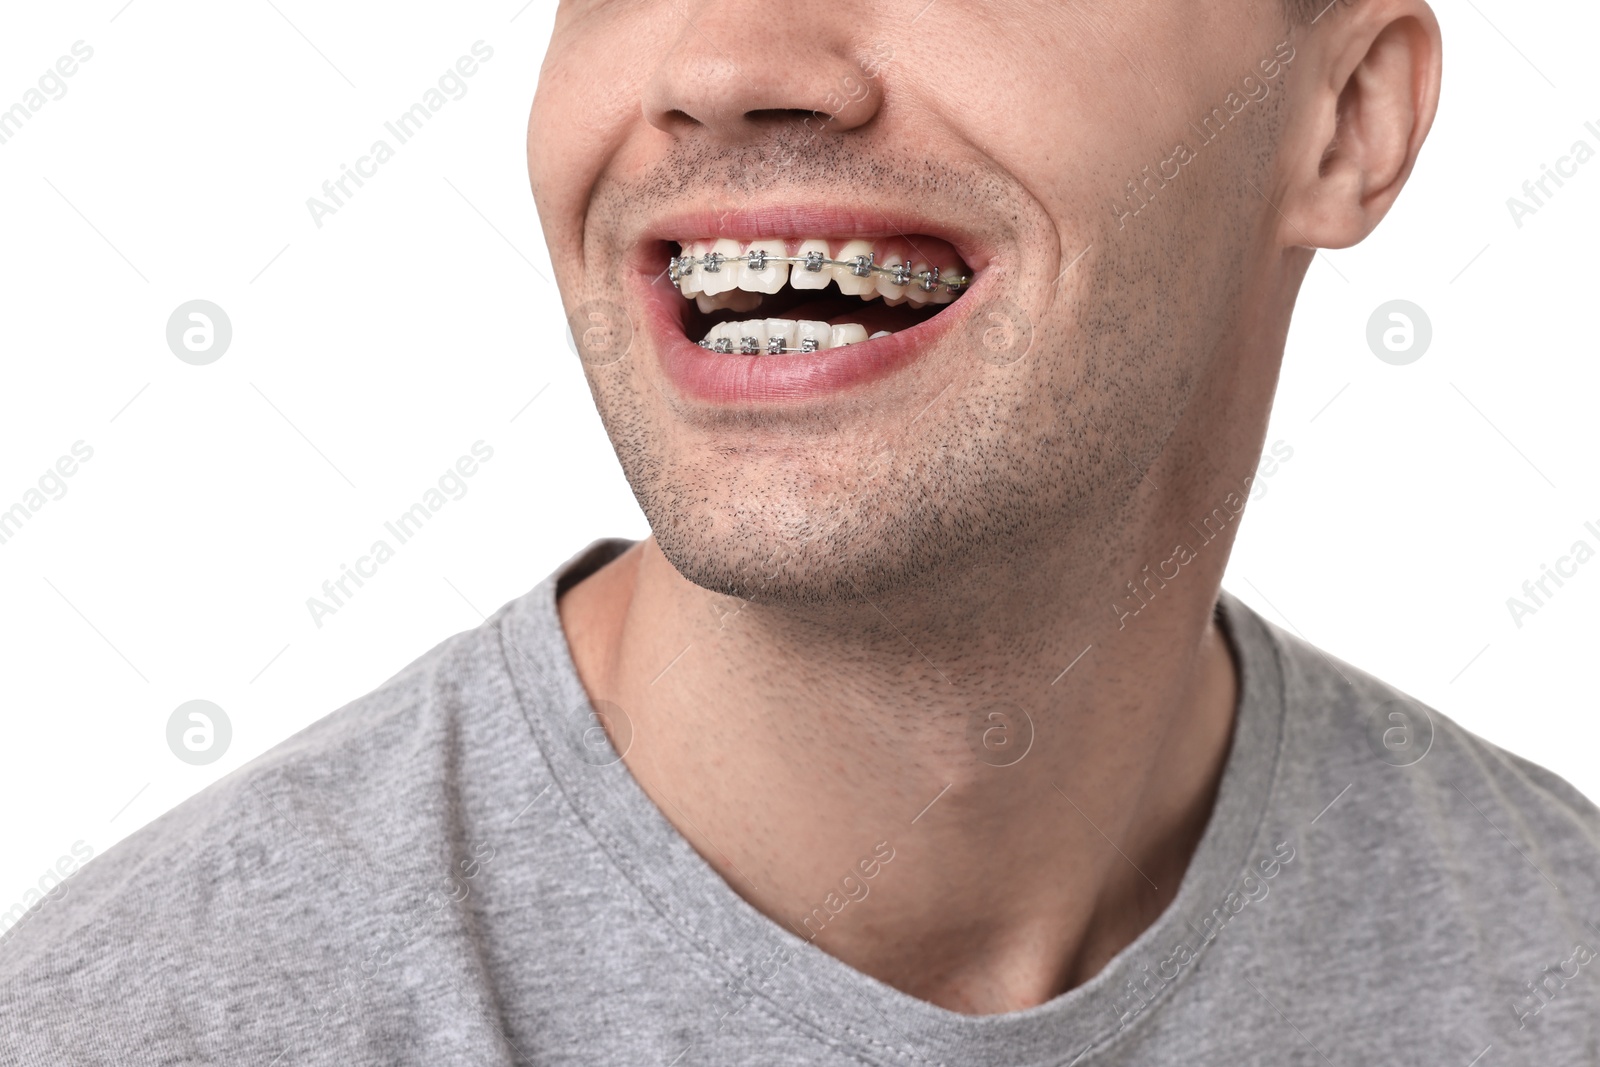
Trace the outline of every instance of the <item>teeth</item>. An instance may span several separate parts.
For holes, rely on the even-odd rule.
[[[872,265],[872,243],[864,240],[853,240],[846,243],[838,254],[832,257],[842,263],[827,270],[844,295],[856,295],[870,298],[878,292],[877,276],[869,273],[862,277],[856,264]]]
[[[835,348],[868,340],[867,330],[863,326],[856,324],[844,324],[832,327],[831,346]]]
[[[797,323],[797,338],[800,349],[814,351],[832,347],[832,327],[826,322],[811,320],[802,320]]]
[[[682,259],[691,261],[692,265],[685,268],[686,272],[680,275],[678,286],[681,293],[685,298],[692,298],[702,292],[703,269],[698,265],[701,258],[709,249],[709,245],[703,242],[693,242],[682,247]]]
[[[793,267],[789,283],[793,288],[803,290],[824,290],[834,278],[832,270],[824,265],[819,271],[812,271],[804,264],[798,264]],[[796,258],[814,257],[823,260],[830,258],[828,242],[821,240],[807,240],[801,244],[795,253]]]
[[[835,253],[826,239],[805,239],[792,253],[784,240],[759,240],[746,246],[733,239],[725,239],[680,243],[680,252],[669,265],[670,278],[686,299],[694,298],[704,313],[725,310],[741,312],[758,309],[762,296],[775,295],[788,286],[798,290],[822,291],[835,284],[842,295],[853,295],[867,302],[882,297],[889,306],[948,304],[969,286],[972,278],[961,275],[960,267],[940,267],[919,256],[910,262],[897,251],[875,249],[871,240],[857,239],[846,240]],[[889,250],[898,245],[890,240]]]
[[[758,271],[751,262],[761,262],[763,257],[782,258],[787,252],[783,241],[758,241],[751,244],[746,251],[747,260],[738,267],[737,282],[740,289],[756,294],[775,294],[783,289],[790,279],[790,264],[767,262]],[[750,306],[738,310],[753,310],[756,304]]]
[[[735,289],[713,296],[699,294],[695,298],[700,311],[708,314],[718,310],[732,310],[741,312],[754,311],[761,302],[761,293],[746,291],[742,289]]]
[[[928,291],[925,286],[926,280],[933,269],[926,261],[919,259],[913,263],[911,274],[913,279],[904,291],[907,300],[915,307],[925,306],[935,294]]]
[[[732,353],[738,353],[740,349],[743,323],[731,322],[722,324],[712,330],[708,336],[717,350]]]
[[[756,355],[770,355],[823,350],[861,343],[870,339],[891,336],[891,331],[879,331],[869,336],[864,326],[848,323],[835,326],[823,321],[811,320],[766,319],[725,322],[712,327],[701,342],[701,347],[725,354]]]
[[[724,238],[715,242],[706,255],[702,256],[702,262],[699,268],[701,291],[710,297],[737,288],[739,264],[727,262],[742,254],[738,242]]]
[[[765,334],[769,347],[773,339],[780,339],[784,350],[798,348],[798,323],[794,320],[774,318],[766,320],[765,327]]]
[[[876,284],[878,291],[889,305],[896,306],[904,302],[905,294],[909,280],[910,268],[899,254],[890,254],[881,266],[892,269],[899,268],[900,273],[893,277],[886,275],[878,275]],[[901,276],[908,279],[907,284],[896,284]]]
[[[952,292],[947,287],[947,279],[954,280],[958,277],[954,270],[942,270],[937,267],[933,267],[925,274],[914,270],[914,278],[907,292],[919,294],[923,297],[925,303],[938,304],[945,304],[954,300],[957,294]]]

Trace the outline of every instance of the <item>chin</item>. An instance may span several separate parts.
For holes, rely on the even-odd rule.
[[[919,520],[910,519],[904,509],[884,510],[868,499],[843,509],[826,500],[807,503],[791,500],[779,507],[768,493],[760,506],[725,498],[708,506],[702,497],[694,510],[643,500],[656,542],[665,557],[684,578],[709,591],[746,600],[799,607],[824,607],[872,599],[913,588],[942,572],[961,547],[942,541],[949,529],[937,516],[923,510]],[[784,521],[783,514],[806,516],[798,521]]]

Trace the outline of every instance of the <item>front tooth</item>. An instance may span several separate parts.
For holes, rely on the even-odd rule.
[[[765,353],[766,337],[765,320],[748,320],[735,324],[734,350],[740,354],[757,355]]]
[[[751,244],[745,251],[746,256],[753,252],[766,254],[770,258],[762,270],[751,268],[748,258],[739,264],[737,275],[737,284],[741,290],[759,294],[777,294],[789,281],[790,265],[786,263],[770,262],[771,258],[783,258],[787,252],[784,241],[758,241]],[[753,310],[752,306],[741,310]]]
[[[700,290],[710,297],[737,287],[739,265],[728,261],[741,254],[738,242],[730,239],[718,239],[709,250],[707,256],[719,256],[723,259],[715,271],[707,269],[702,256],[702,264],[697,270],[702,274]]]
[[[831,347],[838,348],[846,345],[859,343],[868,340],[868,334],[864,326],[852,323],[832,326]]]
[[[791,287],[801,290],[824,290],[834,278],[832,269],[824,265],[820,272],[809,271],[803,264],[795,264],[792,269],[789,281]],[[812,253],[820,253],[822,260],[830,259],[828,241],[814,239],[804,241],[794,255],[802,259]]]
[[[872,334],[871,334],[869,339],[876,339],[884,337],[892,336],[892,331],[885,330],[881,330]]]
[[[812,320],[801,320],[796,323],[796,331],[795,348],[803,348],[807,340],[814,340],[817,351],[832,347],[832,328],[827,322]]]
[[[765,327],[768,344],[774,338],[782,338],[785,350],[795,350],[798,346],[798,325],[796,321],[789,319],[774,318],[766,320]]]
[[[700,311],[707,314],[720,310],[732,310],[740,312],[746,312],[754,310],[759,306],[762,298],[761,294],[735,289],[712,296],[701,294],[695,298]]]
[[[855,275],[852,264],[860,257],[868,256],[874,251],[870,242],[863,240],[853,240],[846,243],[835,258],[841,261],[841,265],[830,268],[834,278],[842,294],[869,297],[877,293],[877,277],[874,273],[863,277]]]

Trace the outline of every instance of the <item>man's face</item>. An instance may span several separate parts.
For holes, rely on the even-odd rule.
[[[530,173],[547,241],[600,413],[663,553],[686,578],[739,596],[817,603],[940,582],[1012,559],[1067,552],[1086,564],[1115,552],[1117,533],[1153,504],[1139,495],[1144,472],[1166,448],[1194,452],[1168,461],[1209,472],[1207,431],[1239,374],[1264,375],[1259,357],[1282,267],[1272,240],[1275,146],[1293,54],[1277,0],[880,0],[870,5],[749,0],[562,0],[529,124]],[[668,263],[681,255],[694,266],[676,286]],[[822,271],[793,262],[823,251]]]

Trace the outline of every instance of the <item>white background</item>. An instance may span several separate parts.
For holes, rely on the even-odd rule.
[[[95,54],[0,152],[5,225],[0,273],[0,510],[14,504],[79,439],[94,455],[0,552],[0,911],[8,908],[79,839],[97,853],[523,592],[594,537],[647,532],[600,427],[566,333],[525,174],[525,121],[555,5],[549,0],[454,5],[398,3],[360,10],[288,0],[99,0],[88,4],[12,6],[0,42],[0,109],[11,105],[79,39]],[[1588,164],[1518,229],[1505,202],[1581,138],[1600,150],[1600,76],[1592,57],[1600,10],[1501,0],[1442,0],[1447,56],[1443,110],[1416,173],[1388,222],[1362,248],[1320,255],[1298,307],[1270,437],[1294,449],[1249,510],[1225,585],[1265,615],[1600,796],[1595,676],[1600,560],[1590,562],[1518,629],[1505,603],[1580,538],[1600,550],[1596,457],[1596,224],[1600,203],[1600,158]],[[479,439],[495,454],[428,526],[318,629],[305,602],[357,557]],[[319,230],[304,203],[357,157],[480,38],[495,54],[451,101]],[[225,756],[207,767],[181,763],[166,746],[166,721],[178,704],[201,697],[224,707],[235,732]],[[176,306],[199,297],[225,308],[235,335],[223,359],[199,368],[173,358],[164,329]],[[1379,362],[1364,340],[1372,310],[1396,297],[1417,302],[1433,321],[1432,348],[1408,367]]]

